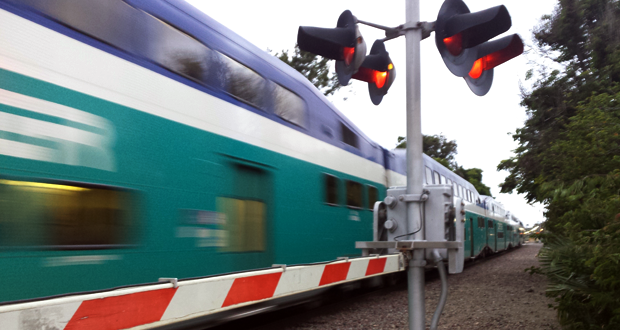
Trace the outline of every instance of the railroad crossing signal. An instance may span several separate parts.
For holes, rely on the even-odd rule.
[[[387,93],[395,78],[396,74],[393,64],[385,47],[384,42],[380,40],[376,40],[373,45],[369,54],[352,78],[363,81],[368,82],[369,93],[371,100],[375,105],[379,105],[383,97]]]
[[[303,26],[299,26],[297,43],[300,49],[331,59],[336,60],[336,71],[340,85],[348,85],[351,78],[368,82],[369,92],[373,104],[378,105],[394,81],[395,75],[394,66],[382,41],[378,40],[373,44],[370,54],[366,57],[366,45],[357,25],[358,21],[348,9],[339,16],[336,28],[323,28]]]
[[[456,76],[464,77],[469,87],[476,95],[483,96],[490,90],[493,78],[493,68],[523,53],[523,42],[517,34],[494,41],[487,41],[510,29],[511,19],[506,7],[502,5],[471,14],[465,3],[461,0],[446,0],[440,9],[435,26],[435,39],[437,48],[449,70]]]
[[[511,18],[505,6],[502,5],[472,13],[462,0],[445,0],[439,12],[434,26],[436,46],[445,64],[454,75],[464,78],[470,89],[478,96],[483,96],[490,90],[493,79],[493,68],[523,53],[523,42],[517,34],[492,41],[489,40],[507,31],[511,26]],[[393,83],[395,76],[394,66],[384,45],[385,41],[404,35],[410,29],[422,28],[423,38],[429,35],[433,28],[433,23],[417,22],[415,27],[411,25],[403,25],[391,28],[359,20],[347,9],[339,17],[336,28],[324,28],[300,26],[298,32],[298,44],[300,49],[331,59],[336,60],[336,71],[340,85],[347,85],[351,78],[368,82],[370,96],[373,104],[378,105]],[[358,27],[358,23],[369,25],[386,31],[386,38],[374,42],[370,55],[366,56],[366,45]]]
[[[345,10],[339,17],[336,28],[323,28],[303,26],[299,26],[297,43],[300,49],[306,51],[331,59],[336,60],[336,71],[339,82],[343,86],[348,84],[352,76],[362,64],[366,55],[366,44],[358,29],[356,19],[349,10]]]

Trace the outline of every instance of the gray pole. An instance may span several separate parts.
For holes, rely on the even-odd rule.
[[[407,187],[406,191],[407,195],[422,194],[423,188],[423,176],[424,172],[422,154],[421,110],[420,59],[420,42],[422,38],[422,29],[408,29],[405,34],[406,38],[406,59],[407,135]],[[413,253],[413,257],[408,266],[408,298],[409,330],[425,330],[425,293],[424,289],[425,279],[424,269],[425,261],[425,254],[423,249],[415,249]],[[424,240],[425,236],[421,214],[421,203],[409,202],[407,208],[407,232],[419,231],[414,235],[413,240]],[[414,26],[420,21],[419,0],[406,0],[406,26]]]

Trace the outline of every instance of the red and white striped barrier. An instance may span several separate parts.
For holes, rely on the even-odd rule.
[[[178,282],[178,286],[168,283],[141,286],[105,292],[64,297],[4,306],[0,306],[0,330],[40,329],[71,330],[79,329],[98,330],[136,328],[144,329],[182,321],[267,300],[286,296],[370,277],[405,270],[401,254],[341,260],[324,264],[286,267],[240,273]]]

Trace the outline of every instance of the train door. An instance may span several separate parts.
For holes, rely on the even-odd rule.
[[[218,211],[225,216],[224,227],[226,234],[226,239],[221,251],[227,254],[227,261],[232,269],[238,270],[268,267],[273,263],[273,254],[271,242],[270,219],[273,213],[272,192],[272,182],[271,173],[260,168],[236,164],[234,168],[234,176],[231,196],[218,198]]]
[[[487,244],[494,252],[497,251],[496,240],[496,230],[492,219],[487,219]]]
[[[470,217],[469,235],[465,237],[468,237],[470,241],[469,242],[470,250],[468,255],[468,253],[464,254],[469,257],[473,257],[475,255],[474,244],[474,218],[472,217]]]

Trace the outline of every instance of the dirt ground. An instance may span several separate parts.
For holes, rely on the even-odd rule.
[[[554,310],[547,306],[553,301],[543,295],[546,285],[545,278],[540,275],[531,275],[523,270],[539,263],[535,257],[542,245],[530,244],[487,260],[479,261],[465,268],[464,273],[448,276],[449,290],[448,300],[437,329],[483,329],[487,330],[502,329],[542,329],[547,330],[560,329]],[[356,298],[355,302],[343,302],[321,308],[309,316],[292,323],[286,322],[277,328],[288,329],[408,329],[407,298],[406,285],[401,285],[398,289],[379,291]],[[428,328],[439,297],[441,283],[438,277],[426,282],[426,311]]]

